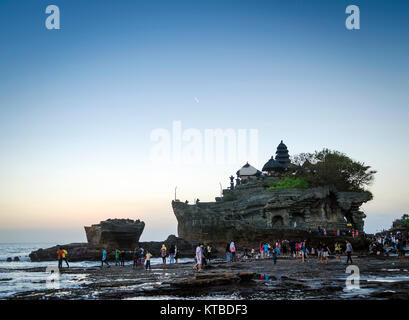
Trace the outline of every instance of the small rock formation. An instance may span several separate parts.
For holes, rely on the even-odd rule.
[[[12,262],[12,258],[10,257],[9,257],[5,260],[8,262]]]
[[[76,262],[77,261],[95,261],[101,259],[101,249],[91,246],[86,243],[74,243],[70,244],[60,245],[69,252],[67,256],[68,261]],[[31,262],[50,261],[57,261],[57,252],[60,246],[57,245],[52,247],[44,249],[39,249],[30,253],[29,255]]]
[[[140,237],[145,227],[145,223],[139,220],[123,219],[109,219],[105,221],[101,221],[99,224],[95,224],[89,227],[84,226],[87,238],[88,244],[97,247],[117,248],[134,250],[133,249],[138,245]]]
[[[17,255],[16,257],[14,257],[13,261],[18,262],[20,261],[20,259]]]
[[[215,243],[244,240],[248,242],[266,240],[266,238],[283,239],[289,239],[291,234],[306,233],[310,229],[317,233],[318,227],[326,229],[329,234],[334,230],[347,231],[351,229],[363,231],[365,214],[359,210],[360,206],[371,199],[370,194],[363,192],[340,192],[331,186],[327,186],[305,189],[290,189],[268,190],[263,183],[263,179],[249,179],[248,183],[239,185],[234,190],[228,189],[223,190],[223,197],[218,197],[215,202],[202,202],[191,205],[178,201],[172,201],[173,210],[178,222],[178,235],[189,241],[201,241]]]

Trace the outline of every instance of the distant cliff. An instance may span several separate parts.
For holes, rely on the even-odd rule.
[[[363,231],[365,214],[359,210],[360,206],[371,199],[370,194],[363,192],[339,192],[334,187],[326,186],[301,190],[295,189],[268,190],[263,184],[262,179],[255,179],[232,190],[223,190],[223,197],[216,198],[216,202],[197,203],[192,205],[178,201],[172,201],[173,210],[178,222],[178,235],[188,241],[225,242],[233,240],[260,241],[268,237],[275,237],[279,239],[284,236],[288,239],[291,234],[299,234],[310,229],[316,232],[318,227],[325,228],[331,233],[335,228],[345,232],[351,229]]]

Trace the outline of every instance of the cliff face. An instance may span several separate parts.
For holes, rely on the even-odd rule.
[[[178,201],[172,201],[173,210],[178,222],[178,232],[179,236],[189,241],[227,242],[232,240],[239,241],[245,239],[249,241],[259,241],[271,236],[281,239],[285,234],[302,232],[310,229],[317,232],[318,227],[326,228],[329,233],[336,229],[343,231],[348,231],[347,223],[351,223],[354,230],[363,231],[365,214],[358,210],[363,203],[371,199],[367,193],[353,192],[340,192],[329,186],[299,190],[295,189],[267,190],[260,181],[254,181],[245,185],[244,184],[233,190],[224,190],[222,198],[216,198],[216,202],[200,203],[191,205]]]
[[[89,227],[84,227],[86,233],[88,244],[98,247],[116,248],[125,249],[134,249],[138,245],[139,239],[144,229],[145,223],[139,220],[121,219],[107,219],[109,220],[99,222],[101,224],[96,224]]]

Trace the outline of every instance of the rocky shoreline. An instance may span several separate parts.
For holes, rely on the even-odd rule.
[[[49,248],[41,249],[31,252],[29,256],[32,262],[49,261],[55,261],[57,258],[57,251],[59,246],[64,247],[68,252],[68,259],[73,262],[84,261],[101,261],[101,251],[102,247],[87,243],[70,243],[72,244],[58,245]],[[148,250],[152,253],[154,257],[159,257],[160,249],[163,243],[168,249],[172,245],[177,244],[180,253],[179,255],[181,258],[194,256],[194,254],[197,242],[189,242],[177,237],[174,235],[170,235],[166,240],[162,241],[139,242],[139,245]],[[133,250],[125,250],[125,259],[129,260],[133,259]],[[109,260],[113,260],[115,247],[109,249],[108,258]],[[118,249],[122,249],[120,246]]]
[[[320,263],[314,256],[303,264],[300,259],[280,257],[275,267],[271,259],[227,263],[221,260],[212,261],[200,274],[193,270],[193,262],[176,264],[154,265],[151,271],[145,271],[141,265],[135,270],[128,263],[125,267],[115,266],[101,268],[97,266],[86,268],[65,268],[61,270],[61,282],[66,275],[73,276],[78,285],[74,288],[48,289],[32,291],[13,295],[10,299],[197,299],[213,299],[219,297],[226,299],[365,299],[409,299],[409,262],[406,258],[402,263],[395,257],[378,257],[362,256],[354,257],[354,265],[358,266],[360,274],[360,289],[346,290],[345,280],[350,274],[346,273],[345,256],[339,261],[332,257],[327,265]],[[44,272],[46,268],[35,268],[29,272]]]

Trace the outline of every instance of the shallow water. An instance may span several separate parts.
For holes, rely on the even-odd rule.
[[[40,248],[47,248],[53,246],[53,243],[4,243],[0,245],[0,299],[4,299],[16,293],[25,292],[35,290],[43,290],[49,288],[53,288],[54,283],[49,272],[30,272],[28,269],[44,267],[57,267],[57,261],[31,262],[29,257],[29,253]],[[85,274],[66,274],[64,273],[59,275],[59,288],[77,288],[82,284],[87,283]],[[70,262],[70,267],[100,267],[101,261],[83,261],[81,262]],[[162,264],[162,258],[151,258],[151,265]],[[17,255],[21,261],[15,262],[6,262],[8,256],[14,259]],[[193,259],[179,259],[180,263],[193,261]],[[130,264],[130,261],[125,264]]]

